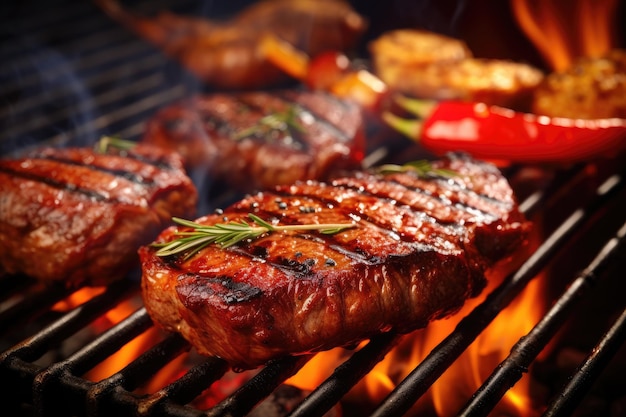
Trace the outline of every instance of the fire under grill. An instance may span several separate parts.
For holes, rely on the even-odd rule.
[[[540,416],[626,415],[625,378],[626,303],[624,283],[626,219],[625,160],[616,160],[598,166],[577,165],[566,168],[511,167],[504,170],[520,198],[522,211],[542,229],[535,250],[452,329],[391,391],[364,410],[352,403],[342,408],[343,415],[397,416],[409,412],[485,329],[541,274],[550,276],[546,313],[512,348],[457,413],[464,416],[491,415],[505,394],[528,371],[555,382],[538,395],[545,404],[536,406]],[[216,358],[198,358],[160,386],[149,384],[161,371],[183,356],[194,356],[187,342],[176,335],[162,334],[149,340],[136,356],[101,380],[88,379],[91,370],[155,327],[140,302],[138,279],[133,273],[129,278],[68,305],[68,300],[84,291],[45,286],[21,276],[0,277],[0,381],[3,388],[3,408],[5,415],[54,415],[93,416],[99,415],[220,416],[270,415],[311,416],[331,415],[338,405],[345,405],[347,395],[398,343],[401,337],[389,332],[352,351],[314,390],[297,394],[288,406],[280,402],[290,389],[284,382],[299,371],[312,357],[286,358],[269,363],[244,380],[220,400],[202,405],[195,400],[226,379],[237,379],[224,361]],[[91,144],[103,134],[114,134],[133,141],[140,137],[145,119],[161,107],[201,88],[197,81],[158,50],[106,18],[92,3],[65,1],[3,5],[7,13],[0,29],[0,121],[0,152],[7,156],[41,144],[58,146]],[[538,358],[547,345],[571,343],[580,355],[574,367],[558,375],[547,359],[538,364]],[[369,150],[370,160],[396,162],[410,160],[416,151],[402,142],[384,145],[374,144]],[[97,323],[119,305],[131,306],[124,315],[107,326]],[[198,6],[189,1],[172,4],[149,2],[154,10],[165,7],[186,12]],[[220,205],[223,197],[217,194],[208,204]]]

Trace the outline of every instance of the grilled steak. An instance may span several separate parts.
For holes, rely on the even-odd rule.
[[[403,172],[385,174],[361,172],[326,183],[308,181],[249,196],[218,213],[203,216],[196,222],[206,225],[235,221],[246,221],[250,212],[266,221],[281,224],[346,223],[354,226],[333,234],[285,231],[274,232],[224,248],[214,244],[187,255],[156,256],[156,244],[140,248],[142,267],[142,290],[147,311],[155,321],[167,330],[180,332],[202,354],[222,357],[236,367],[251,368],[277,357],[318,351],[340,346],[347,346],[385,331],[409,332],[457,310],[467,298],[478,294],[486,285],[485,270],[513,252],[524,240],[529,225],[517,208],[512,191],[504,177],[491,165],[453,156],[433,163],[433,167],[454,170],[457,174],[451,178]],[[166,228],[155,244],[172,241],[177,231],[188,231],[185,226]]]
[[[287,90],[274,92],[220,93],[194,97],[162,109],[148,123],[144,138],[145,142],[175,150],[184,156],[188,170],[206,170],[210,178],[224,181],[242,191],[249,191],[307,179],[324,179],[333,172],[358,167],[364,152],[364,136],[360,109],[355,105],[341,101],[326,93]]]
[[[24,158],[0,160],[0,272],[11,274],[22,273],[41,280],[64,281],[69,287],[83,284],[102,285],[120,278],[134,266],[138,265],[137,250],[140,245],[149,243],[170,223],[172,216],[188,216],[194,214],[197,201],[197,191],[183,170],[181,157],[148,145],[139,145],[129,151],[109,150],[102,154],[89,148],[47,149],[39,150]]]

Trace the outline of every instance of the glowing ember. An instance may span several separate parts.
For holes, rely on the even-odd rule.
[[[511,0],[512,7],[516,18],[520,26],[542,55],[551,69],[557,71],[561,71],[570,67],[575,59],[582,57],[598,57],[616,47],[616,18],[617,0],[582,0],[578,1],[560,0],[544,0],[540,1],[520,0]]]
[[[124,367],[134,360],[142,353],[154,344],[154,341],[159,339],[157,330],[153,328],[147,331],[125,345],[115,353],[104,360],[87,373],[84,378],[94,381],[98,381],[110,376]],[[117,324],[129,316],[142,306],[139,299],[131,299],[124,301],[97,318],[91,325],[90,330],[94,335],[100,334]],[[85,287],[78,290],[54,305],[51,309],[62,312],[66,312],[77,307],[104,292],[106,287]]]
[[[62,312],[67,312],[76,307],[105,291],[105,287],[84,287],[58,302],[51,307],[52,310]]]

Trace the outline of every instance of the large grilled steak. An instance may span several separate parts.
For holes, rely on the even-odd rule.
[[[528,223],[518,210],[513,193],[505,178],[491,165],[456,156],[432,162],[433,174],[361,172],[326,183],[308,181],[249,196],[220,212],[201,217],[197,222],[206,225],[236,221],[248,221],[248,213],[275,224],[344,223],[354,225],[334,234],[315,232],[272,232],[225,248],[212,244],[190,255],[156,256],[157,245],[176,238],[175,232],[186,231],[187,227],[174,227],[166,229],[154,244],[140,248],[143,272],[142,289],[146,308],[153,319],[166,329],[179,332],[202,354],[219,356],[240,368],[255,367],[273,358],[350,345],[384,331],[409,332],[457,310],[467,298],[477,295],[486,285],[485,270],[513,252],[525,239]],[[449,177],[447,169],[456,172]]]
[[[184,157],[187,170],[200,170],[207,173],[210,180],[225,182],[241,191],[251,191],[307,179],[324,179],[340,170],[358,168],[364,153],[364,142],[363,123],[360,110],[356,105],[342,101],[332,95],[321,92],[286,90],[269,92],[219,93],[195,96],[161,109],[148,123],[143,141],[177,151]]]
[[[103,153],[90,148],[42,149],[22,158],[0,160],[0,273],[11,274],[22,273],[40,280],[64,281],[69,287],[83,284],[102,285],[120,278],[139,262],[136,251],[143,244],[150,243],[171,221],[171,216],[194,216],[197,200],[197,191],[185,173],[179,156],[148,145],[139,145],[128,151],[110,148]]]

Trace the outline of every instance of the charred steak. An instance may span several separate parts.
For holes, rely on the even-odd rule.
[[[241,368],[255,367],[273,358],[350,345],[384,331],[409,332],[457,310],[468,297],[476,296],[486,285],[485,270],[512,253],[525,239],[529,224],[518,210],[513,193],[505,178],[492,165],[455,156],[431,163],[434,169],[454,170],[452,177],[401,172],[392,173],[362,172],[327,183],[308,181],[249,196],[220,212],[202,217],[196,222],[208,225],[233,221],[246,221],[249,213],[278,224],[347,223],[354,226],[332,235],[316,232],[274,232],[224,248],[214,243],[189,256],[157,256],[155,244],[140,248],[142,266],[142,290],[147,310],[156,323],[168,330],[180,332],[201,354],[218,356]],[[167,228],[155,243],[171,241],[177,230],[187,230],[183,226]]]
[[[340,170],[358,168],[364,153],[364,135],[360,110],[356,105],[342,101],[326,93],[294,90],[268,92],[218,93],[193,97],[163,108],[148,122],[143,141],[177,151],[184,157],[187,169],[206,171],[211,180],[224,181],[242,191],[251,191],[308,179],[326,179],[330,174]]]
[[[0,160],[0,273],[9,274],[22,273],[41,280],[63,281],[69,286],[85,284],[102,285],[122,277],[134,265],[138,265],[137,248],[150,242],[171,222],[171,216],[186,216],[194,214],[197,201],[197,191],[185,173],[179,156],[148,145],[138,145],[131,150],[122,152],[113,148],[101,153],[89,148],[41,149],[23,158]]]

